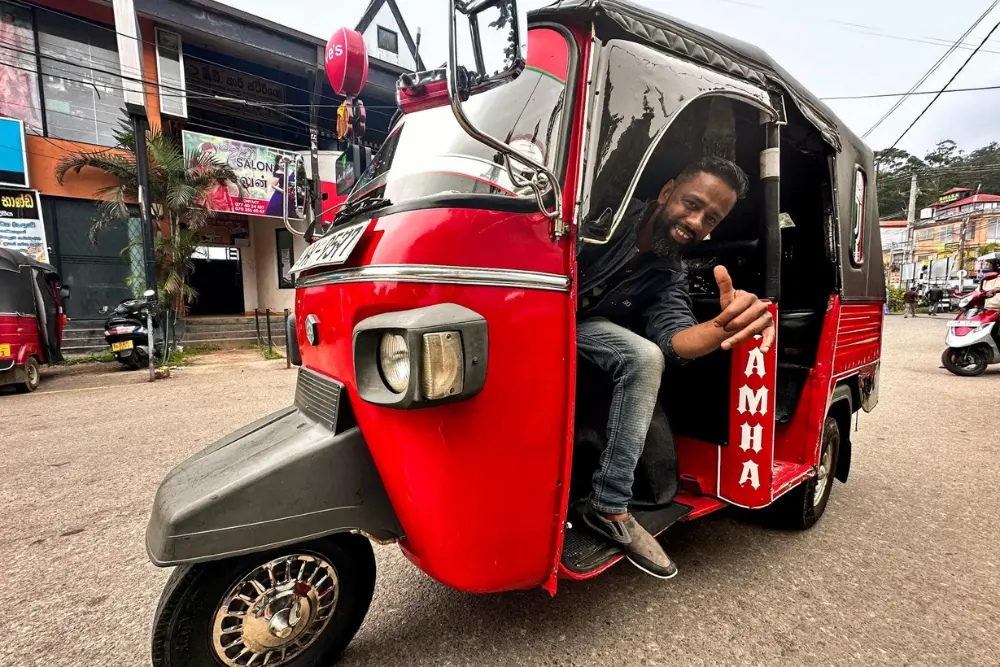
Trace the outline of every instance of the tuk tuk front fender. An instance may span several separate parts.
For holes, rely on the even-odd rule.
[[[157,492],[146,535],[147,552],[152,563],[162,567],[214,560],[268,549],[340,532],[358,532],[382,542],[402,538],[402,531],[360,430],[356,426],[335,434],[324,424],[316,421],[295,406],[274,413],[222,439],[177,466],[166,477]]]

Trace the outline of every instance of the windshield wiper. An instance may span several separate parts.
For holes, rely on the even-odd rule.
[[[362,199],[356,202],[347,205],[339,211],[336,216],[333,224],[337,225],[347,221],[347,220],[363,213],[368,212],[393,205],[389,198],[375,197],[374,198]]]

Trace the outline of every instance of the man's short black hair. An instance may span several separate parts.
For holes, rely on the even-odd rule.
[[[678,183],[684,182],[700,173],[706,173],[716,176],[722,180],[736,192],[738,199],[742,199],[749,190],[749,179],[743,170],[733,162],[721,157],[707,156],[689,164],[680,172],[674,180]]]

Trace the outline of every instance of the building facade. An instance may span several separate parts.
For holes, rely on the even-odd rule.
[[[88,169],[56,179],[56,169],[61,159],[78,150],[114,151],[115,131],[126,118],[124,99],[129,84],[142,86],[148,120],[185,147],[186,151],[210,151],[233,166],[243,187],[222,189],[211,197],[218,214],[202,235],[204,244],[195,255],[190,280],[199,294],[190,315],[241,314],[266,309],[293,308],[295,294],[287,272],[304,248],[302,240],[284,228],[273,187],[280,183],[280,157],[307,154],[313,139],[322,153],[319,176],[325,191],[336,192],[334,160],[344,146],[336,138],[336,109],[343,100],[332,91],[323,71],[325,40],[294,31],[209,0],[131,0],[137,20],[141,73],[119,54],[120,44],[130,44],[110,3],[86,0],[0,0],[0,116],[23,121],[23,152],[30,181],[25,190],[38,196],[48,257],[74,291],[66,310],[72,319],[97,319],[101,306],[111,306],[132,295],[136,272],[141,270],[141,226],[138,215],[127,223],[102,230],[93,244],[89,232],[101,206],[101,189],[115,184],[101,173]],[[419,60],[395,3],[380,1],[367,13],[366,40],[374,33],[381,55],[395,63],[371,57],[368,84],[361,98],[367,109],[367,133],[362,141],[376,148],[384,140],[395,112],[395,80]]]
[[[912,275],[916,281],[933,281],[934,277],[953,278],[961,268],[972,274],[976,269],[976,258],[983,253],[992,250],[1000,241],[1000,195],[978,192],[970,188],[956,187],[940,195],[934,204],[920,212],[919,220],[915,222],[909,242],[904,239],[904,248],[900,262],[904,265],[912,259],[915,264]],[[909,270],[903,269],[903,280],[910,280]]]

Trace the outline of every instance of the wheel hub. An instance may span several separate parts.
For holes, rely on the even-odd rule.
[[[335,609],[339,590],[337,575],[332,565],[319,556],[310,554],[295,554],[273,560],[255,569],[239,580],[225,595],[215,613],[213,623],[213,648],[217,658],[229,667],[245,667],[253,665],[277,666],[292,660],[306,649],[325,629]]]
[[[813,502],[814,506],[818,506],[821,502],[826,488],[830,481],[830,476],[832,464],[832,449],[828,443],[824,443],[823,450],[817,474],[816,483],[813,494]]]

